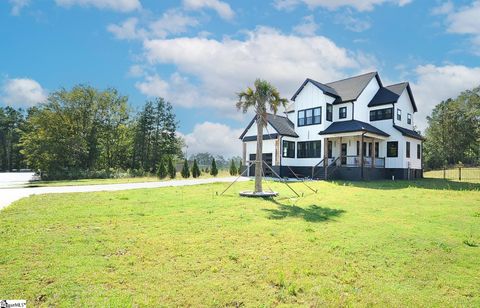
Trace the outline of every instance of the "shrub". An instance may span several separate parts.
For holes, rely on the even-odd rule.
[[[162,179],[166,178],[168,174],[167,172],[167,168],[166,168],[164,160],[162,159],[159,164],[157,168],[157,176],[161,179]]]
[[[194,178],[198,178],[201,174],[201,172],[198,166],[196,159],[194,159],[192,170],[192,175]]]
[[[190,176],[190,170],[189,168],[187,159],[185,159],[184,162],[183,167],[181,173],[182,177],[185,178],[189,178]]]
[[[169,157],[168,162],[168,174],[171,179],[174,179],[176,176],[176,169],[174,165],[173,161],[171,157]]]
[[[240,161],[239,164],[239,166],[237,170],[237,174],[240,175],[242,174],[242,161]]]
[[[215,177],[216,176],[218,175],[218,171],[214,157],[212,160],[210,174]]]
[[[231,176],[232,176],[236,175],[238,171],[235,164],[234,160],[232,159],[231,161],[230,168],[229,172]]]

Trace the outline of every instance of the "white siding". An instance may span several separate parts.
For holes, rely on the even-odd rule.
[[[366,87],[361,94],[355,103],[354,109],[355,116],[355,120],[357,120],[368,123],[369,119],[369,109],[368,105],[380,88],[377,78],[373,78]]]
[[[408,91],[405,89],[403,92],[395,105],[394,116],[395,121],[395,125],[397,125],[408,129],[413,130],[414,120],[414,112],[412,103],[408,94]],[[401,121],[397,121],[397,109],[400,109],[402,112],[402,116]],[[407,124],[407,114],[411,114],[412,116],[412,123],[411,125]]]

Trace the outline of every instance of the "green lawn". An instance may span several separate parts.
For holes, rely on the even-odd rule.
[[[400,182],[341,183],[309,182],[319,193],[314,194],[301,183],[292,184],[293,188],[305,194],[302,198],[292,199],[293,193],[282,183],[268,183],[282,194],[275,200],[242,199],[236,195],[239,190],[252,187],[253,183],[239,183],[225,196],[216,196],[227,184],[114,192],[36,196],[21,200],[0,212],[0,242],[2,246],[0,257],[0,297],[15,299],[27,299],[30,306],[97,306],[104,307],[213,306],[217,307],[234,306],[367,306],[411,307],[426,306],[480,306],[480,185],[436,180],[425,180],[416,182]]]
[[[88,179],[70,180],[48,181],[34,181],[27,185],[29,187],[42,187],[65,186],[75,186],[90,185],[113,184],[138,183],[149,182],[167,181],[171,179],[168,178],[161,181],[158,177],[152,176],[146,176],[144,177],[132,177],[118,178],[96,179]],[[219,170],[217,177],[224,177],[231,176],[227,170]],[[211,174],[204,173],[198,178],[212,178]],[[176,180],[183,179],[180,173],[177,173]]]

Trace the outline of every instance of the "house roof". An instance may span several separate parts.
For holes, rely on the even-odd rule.
[[[328,128],[324,130],[319,133],[321,135],[325,135],[342,133],[355,132],[359,131],[363,132],[367,132],[387,137],[391,136],[390,135],[375,127],[370,124],[356,120],[351,120],[347,121],[333,122]]]
[[[404,83],[395,84],[380,88],[380,89],[368,105],[368,107],[380,106],[383,105],[396,103],[406,88],[413,106],[414,111],[417,112],[416,104],[410,87],[408,82],[402,82]]]
[[[294,101],[298,95],[303,89],[306,85],[306,84],[310,82],[325,93],[335,98],[340,98],[336,90],[326,85],[312,79],[308,78],[303,82],[301,86],[295,93],[290,100]]]
[[[332,88],[337,92],[340,97],[340,100],[336,101],[335,104],[354,101],[358,99],[358,98],[369,83],[373,78],[376,78],[381,87],[382,85],[381,81],[377,72],[372,72],[361,75],[325,84]]]
[[[278,134],[283,136],[298,137],[298,136],[295,132],[294,127],[294,123],[293,123],[286,117],[271,114],[267,113],[267,122],[275,129]],[[241,140],[244,137],[250,128],[255,122],[256,118],[256,116],[255,115],[247,127],[241,135],[240,138]],[[271,133],[273,132],[268,132]]]
[[[420,140],[425,140],[425,138],[415,131],[413,130],[408,129],[395,125],[393,125],[395,129],[396,129],[401,132],[403,136],[405,136]]]

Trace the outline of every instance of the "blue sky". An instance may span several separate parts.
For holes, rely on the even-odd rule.
[[[0,7],[0,104],[27,107],[43,101],[49,91],[81,83],[103,88],[111,86],[128,96],[133,106],[141,106],[146,99],[162,95],[174,105],[189,152],[207,151],[228,156],[240,153],[238,135],[251,116],[241,114],[234,109],[235,93],[249,85],[258,77],[268,79],[278,87],[284,97],[290,97],[306,77],[325,82],[377,69],[385,84],[403,81],[410,81],[420,110],[415,119],[420,130],[425,127],[425,118],[435,104],[464,90],[480,85],[480,1],[360,0],[274,0],[256,1],[196,0],[171,1],[121,0],[2,0]]]

